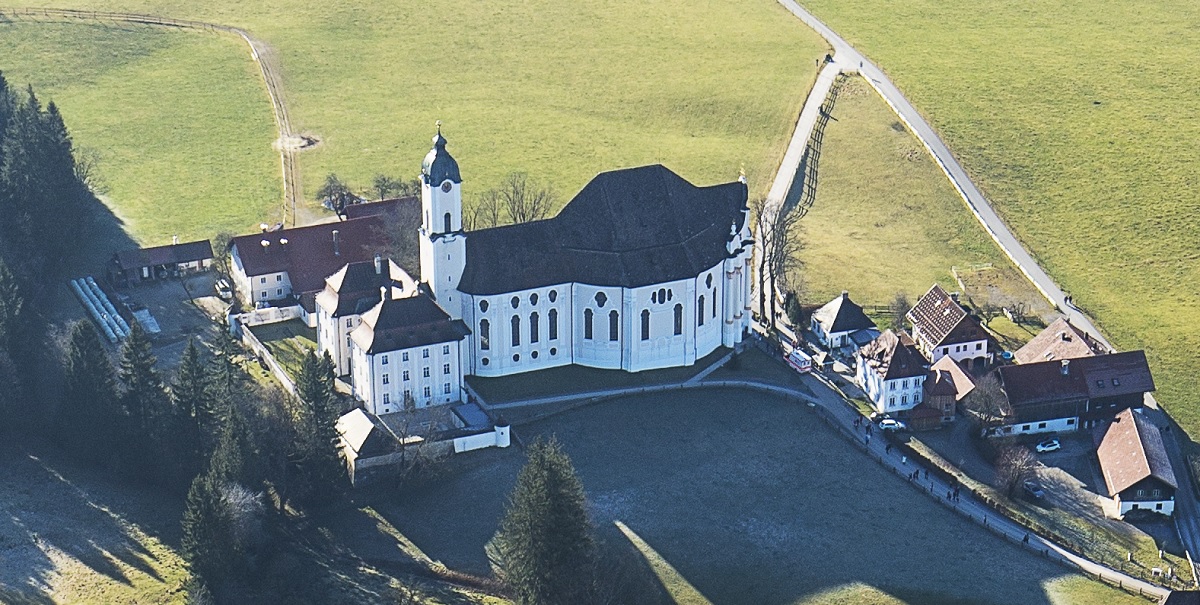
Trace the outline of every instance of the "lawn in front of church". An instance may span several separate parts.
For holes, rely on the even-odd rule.
[[[717,604],[830,605],[837,603],[962,603],[1040,605],[1133,605],[1144,601],[1087,579],[1005,542],[933,501],[862,454],[815,416],[811,408],[758,393],[738,390],[707,390],[621,398],[588,406],[514,429],[523,441],[555,435],[572,458],[582,480],[600,537],[612,548],[630,552],[635,564],[651,569],[666,595],[647,595],[647,602],[709,602]],[[515,446],[506,450],[483,450],[455,458],[445,473],[415,489],[374,492],[368,504],[433,560],[476,575],[489,573],[483,546],[496,529],[523,457]]]

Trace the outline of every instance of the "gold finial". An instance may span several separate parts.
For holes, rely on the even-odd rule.
[[[442,120],[437,120],[435,123],[437,130],[437,132],[440,136],[441,132]]]

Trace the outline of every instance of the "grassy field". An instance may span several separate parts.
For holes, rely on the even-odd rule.
[[[208,238],[220,231],[247,232],[264,220],[279,220],[281,205],[279,161],[271,146],[275,133],[271,109],[256,69],[240,39],[213,34],[172,32],[144,27],[100,27],[83,24],[0,23],[0,68],[13,86],[33,85],[43,102],[54,101],[61,109],[77,148],[96,157],[98,170],[107,189],[106,199],[133,238],[146,245],[167,244],[175,234],[184,239]]]
[[[881,0],[804,0],[805,5],[884,68],[945,139],[1012,228],[1050,272],[1098,322],[1120,349],[1145,348],[1156,376],[1159,399],[1191,434],[1200,436],[1200,406],[1194,405],[1200,377],[1194,370],[1195,351],[1200,349],[1200,334],[1193,327],[1200,318],[1200,293],[1193,285],[1200,276],[1195,240],[1200,228],[1200,199],[1194,194],[1200,171],[1195,141],[1200,137],[1200,101],[1187,74],[1200,59],[1200,48],[1189,25],[1200,22],[1200,4],[1184,0],[1143,3],[1047,0],[982,5],[966,0],[893,2]]]
[[[1134,604],[1146,602],[1085,579],[1006,543],[943,508],[863,456],[804,407],[745,391],[711,391],[620,399],[583,408],[520,428],[521,439],[555,433],[573,459],[589,495],[592,515],[604,540],[613,548],[633,544],[674,602],[832,605],[838,603]],[[458,569],[487,574],[483,545],[493,533],[523,457],[516,449],[478,451],[427,488],[376,494],[372,506],[427,555]],[[736,415],[729,412],[730,400],[739,402]]]
[[[187,577],[186,568],[173,546],[178,543],[178,521],[183,504],[142,489],[112,485],[96,479],[93,472],[5,447],[0,449],[0,588],[0,602],[36,604],[63,603],[103,604],[114,603],[182,603],[185,595],[178,591]]]
[[[412,179],[429,147],[435,120],[443,120],[452,151],[462,164],[468,198],[497,185],[506,173],[519,170],[551,184],[564,201],[599,171],[661,161],[699,184],[733,180],[743,164],[754,189],[765,192],[815,72],[815,59],[827,52],[823,41],[770,0],[736,2],[671,0],[653,3],[596,0],[568,3],[550,1],[487,3],[456,0],[428,7],[375,0],[350,6],[296,0],[249,4],[227,0],[169,7],[143,0],[68,0],[60,7],[138,11],[242,26],[278,49],[294,128],[319,138],[323,143],[299,156],[305,191],[311,195],[331,170],[364,191],[378,172]],[[257,132],[271,125],[265,93],[259,91],[259,117],[242,121]],[[55,68],[53,47],[26,53],[44,69]],[[253,70],[243,49],[238,48],[246,71]],[[143,74],[129,73],[131,81],[144,80]],[[18,0],[17,5],[37,6],[37,2]],[[255,138],[253,149],[267,149]],[[189,75],[177,68],[174,79]]]
[[[803,279],[808,291],[807,302],[826,302],[847,288],[858,304],[888,304],[897,292],[905,292],[913,302],[935,282],[951,290],[959,290],[950,268],[989,263],[1004,269],[1013,266],[964,207],[957,193],[919,143],[898,120],[881,98],[861,78],[853,77],[842,87],[825,133],[820,159],[817,195],[813,207],[801,223],[803,230]],[[1016,290],[1025,300],[1041,300],[1036,291],[1014,269],[1002,272],[1009,290]]]

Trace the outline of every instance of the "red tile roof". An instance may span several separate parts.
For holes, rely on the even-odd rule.
[[[943,288],[936,284],[914,305],[907,315],[919,335],[928,341],[932,347],[969,342],[988,339],[987,334],[980,325],[978,319],[968,314]]]
[[[1107,428],[1097,452],[1105,482],[1110,496],[1114,496],[1146,478],[1153,477],[1174,488],[1178,487],[1173,470],[1158,428],[1138,412],[1127,409],[1119,413]]]
[[[1144,352],[1139,350],[1077,359],[1002,366],[998,371],[1009,402],[1013,407],[1070,400],[1122,396],[1155,391],[1155,386]]]
[[[927,378],[926,383],[927,389],[937,385],[947,379],[954,392],[946,392],[954,395],[956,401],[960,401],[976,387],[974,381],[950,356],[944,356],[931,366],[931,373],[936,373],[937,378]]]
[[[1109,352],[1104,346],[1085,331],[1072,324],[1067,318],[1059,318],[1042,331],[1014,354],[1017,363],[1031,363],[1055,360],[1081,358]]]
[[[891,330],[887,330],[876,339],[859,350],[860,363],[864,363],[885,380],[890,380],[922,376],[927,372],[926,360],[916,348],[910,336],[904,332],[897,334]]]
[[[230,245],[236,249],[246,273],[250,277],[282,272],[288,272],[293,292],[297,294],[322,290],[325,284],[324,280],[348,263],[373,260],[374,253],[384,247],[385,238],[382,219],[376,215],[362,218],[234,237]],[[335,251],[333,231],[339,232]]]

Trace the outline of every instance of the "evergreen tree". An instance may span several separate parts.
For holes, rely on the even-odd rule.
[[[122,348],[118,374],[125,388],[122,397],[123,406],[129,418],[127,438],[129,461],[139,466],[149,465],[159,483],[169,486],[183,486],[191,478],[188,454],[177,449],[177,438],[182,432],[183,414],[177,411],[163,384],[161,376],[154,367],[157,361],[151,350],[151,342],[143,329],[135,321]]]
[[[208,472],[194,478],[188,493],[182,523],[183,536],[181,540],[182,554],[193,572],[202,582],[212,586],[222,582],[228,576],[236,557],[230,535],[230,519],[222,498],[219,479]]]
[[[60,433],[66,440],[65,447],[83,459],[94,458],[111,452],[118,443],[119,428],[123,421],[115,380],[115,371],[96,330],[89,321],[83,320],[73,326],[67,353],[64,382],[63,406],[59,416],[61,422]]]
[[[181,358],[176,377],[170,388],[176,413],[180,416],[179,424],[184,432],[185,445],[191,458],[191,463],[196,467],[209,458],[220,436],[220,418],[210,392],[206,368],[201,358],[200,351],[193,340],[190,340]]]
[[[320,358],[310,349],[302,361],[301,368],[297,376],[297,395],[300,404],[297,422],[302,460],[301,467],[316,501],[327,501],[336,496],[345,485],[347,475],[345,465],[341,457],[340,440],[336,425],[340,415],[340,402],[334,386],[335,376],[334,364],[327,354]]]
[[[9,269],[3,258],[0,258],[0,349],[12,355],[17,355],[16,346],[19,340],[19,335],[24,332],[24,300],[17,279]]]
[[[519,475],[499,530],[487,546],[488,553],[497,574],[507,584],[520,605],[549,605],[586,602],[591,596],[596,564],[596,546],[586,508],[583,488],[569,459],[555,439],[546,442],[539,440],[528,449],[528,460]]]

